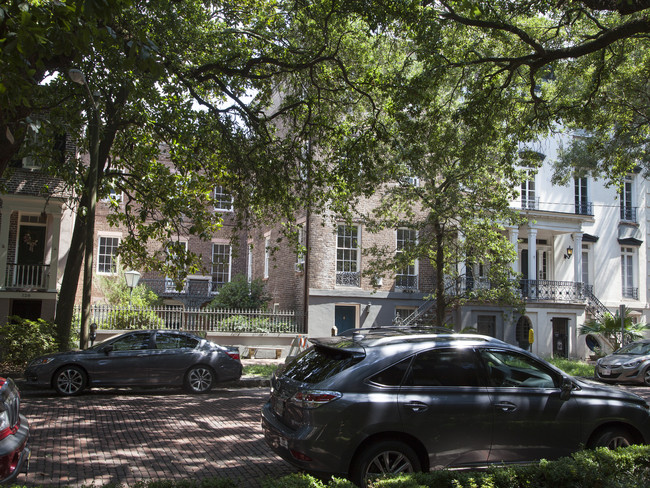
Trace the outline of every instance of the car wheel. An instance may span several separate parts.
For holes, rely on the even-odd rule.
[[[605,447],[609,449],[615,449],[621,447],[627,447],[634,443],[634,440],[628,431],[620,428],[610,428],[601,432],[592,443],[590,447]]]
[[[650,386],[650,366],[648,366],[643,373],[643,381],[646,386]]]
[[[67,366],[58,370],[55,374],[53,384],[54,388],[59,395],[70,396],[77,395],[86,388],[87,382],[87,376],[84,370],[76,366]]]
[[[366,487],[368,481],[376,479],[386,475],[390,475],[404,473],[410,473],[421,471],[421,464],[415,451],[408,445],[399,441],[382,441],[369,446],[362,451],[351,469],[351,480],[359,486]]]
[[[198,365],[189,369],[186,375],[185,385],[187,390],[192,393],[204,393],[209,391],[213,386],[215,382],[215,375],[213,371],[210,367]]]

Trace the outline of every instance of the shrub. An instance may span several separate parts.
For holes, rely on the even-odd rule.
[[[296,328],[295,323],[291,320],[262,317],[239,315],[233,315],[224,319],[219,322],[218,330],[223,331],[261,333],[268,333],[272,332],[279,333],[287,332],[288,333],[295,332]]]
[[[24,366],[26,362],[37,356],[57,351],[57,346],[55,336],[56,332],[56,328],[53,323],[40,319],[34,321],[15,316],[9,316],[7,324],[0,326],[0,353],[2,361],[18,367]]]
[[[250,282],[245,276],[240,274],[236,276],[229,282],[225,284],[220,288],[217,296],[209,303],[208,308],[242,309],[249,310],[255,310],[266,309],[270,296],[266,293],[264,285],[261,279],[256,279]]]
[[[164,321],[154,311],[148,310],[128,309],[118,310],[111,310],[106,316],[106,320],[97,324],[99,329],[107,329],[130,330],[143,329],[164,328]]]

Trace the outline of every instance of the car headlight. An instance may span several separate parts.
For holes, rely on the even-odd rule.
[[[623,364],[623,368],[627,368],[629,369],[634,368],[638,366],[640,362],[639,360],[634,360]]]
[[[37,366],[44,365],[48,364],[54,360],[54,358],[52,357],[46,357],[42,358],[38,358],[30,362],[29,366]]]
[[[8,412],[5,410],[1,411],[0,412],[0,439],[5,437],[9,434],[4,431],[7,431],[11,426],[9,420]]]

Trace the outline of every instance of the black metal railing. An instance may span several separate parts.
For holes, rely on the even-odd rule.
[[[594,215],[593,210],[593,203],[591,202],[581,202],[575,204],[575,214],[580,215],[588,215],[592,216]]]
[[[224,284],[214,282],[209,279],[198,279],[187,278],[182,282],[179,288],[175,281],[170,279],[144,279],[140,281],[155,293],[160,296],[181,295],[210,297],[218,292],[219,287]]]
[[[637,207],[620,207],[620,217],[621,221],[628,222],[637,223]]]
[[[638,300],[638,288],[636,287],[623,287],[622,290],[622,294],[623,298]]]
[[[361,278],[360,272],[342,271],[337,271],[336,276],[336,285],[360,287],[360,276]]]
[[[414,292],[418,291],[418,275],[412,275],[398,274],[395,279],[395,289],[397,290]]]
[[[580,302],[584,301],[581,283],[564,281],[540,280],[520,280],[520,287],[523,299],[530,301],[543,301],[566,302]]]

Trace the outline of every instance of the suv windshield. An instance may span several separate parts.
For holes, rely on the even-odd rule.
[[[282,375],[297,381],[313,384],[320,382],[335,375],[356,364],[364,358],[357,353],[353,353],[338,349],[333,349],[315,346],[299,356],[287,366]]]

